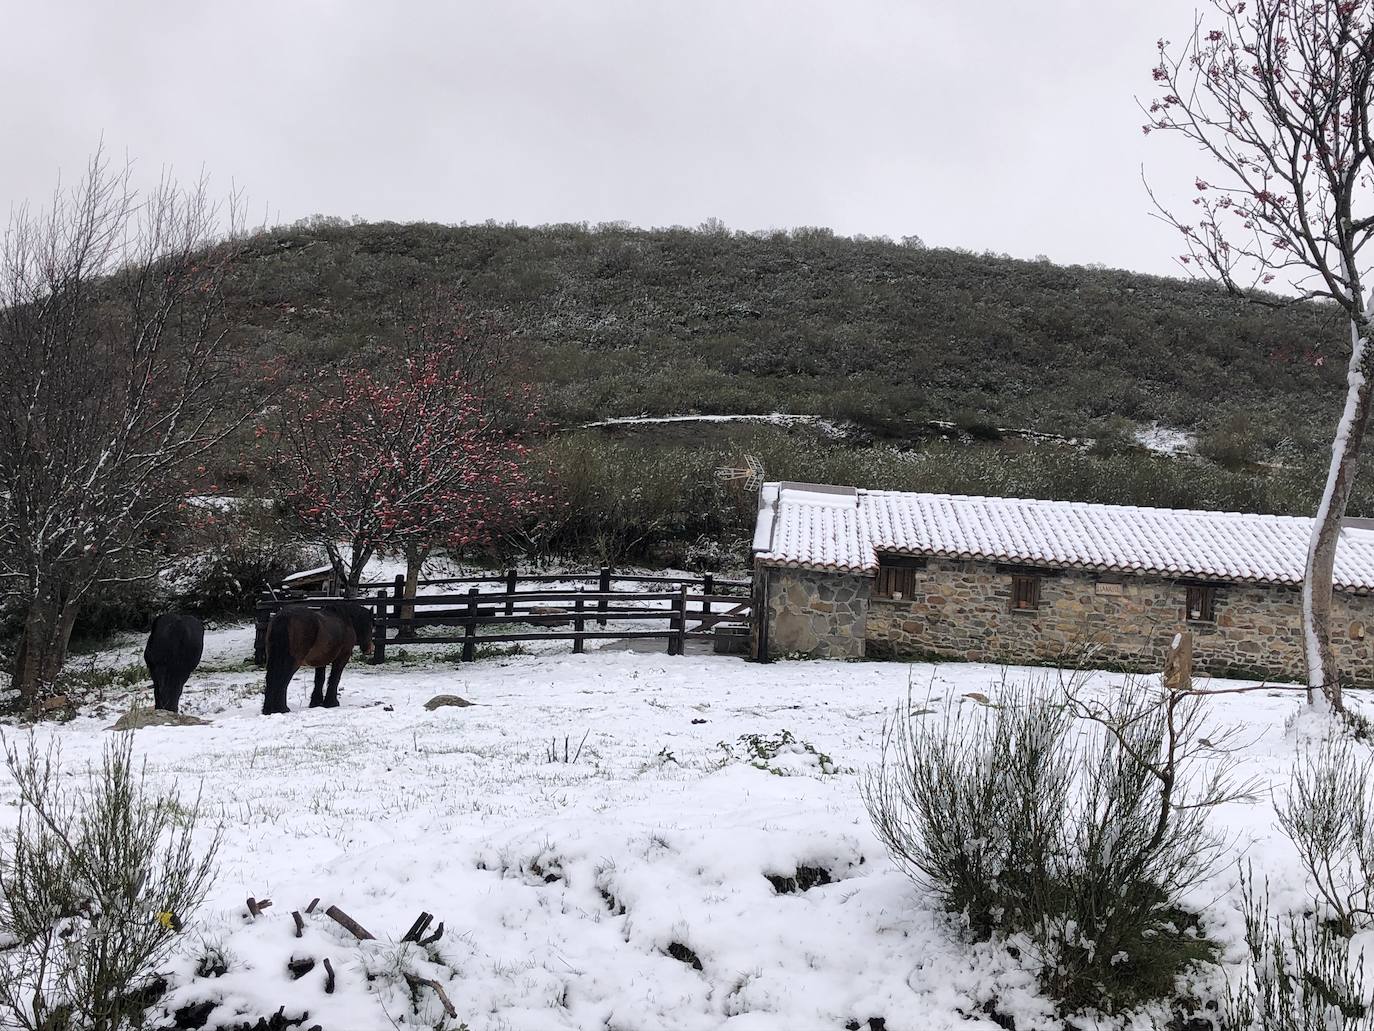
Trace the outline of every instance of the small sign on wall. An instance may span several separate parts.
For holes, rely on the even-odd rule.
[[[1095,592],[1097,595],[1114,596],[1124,596],[1124,584],[1117,582],[1102,582],[1100,581],[1095,583]]]

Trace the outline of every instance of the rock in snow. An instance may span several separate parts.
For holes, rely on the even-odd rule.
[[[457,695],[441,694],[435,696],[425,703],[424,708],[431,711],[444,707],[467,707],[473,705],[473,703]]]
[[[197,726],[209,726],[211,722],[183,713],[176,713],[136,705],[123,715],[108,729],[119,731],[133,730],[146,727]]]

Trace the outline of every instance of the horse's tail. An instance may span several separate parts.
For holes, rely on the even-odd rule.
[[[287,688],[296,668],[290,649],[290,620],[279,615],[269,622],[266,646],[267,655],[266,672],[265,703],[270,706],[274,701],[284,707]]]

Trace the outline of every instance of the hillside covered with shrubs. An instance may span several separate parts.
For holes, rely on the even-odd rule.
[[[1227,296],[1209,284],[886,241],[840,237],[820,228],[748,235],[715,227],[642,230],[619,226],[356,224],[321,218],[252,238],[235,283],[234,312],[261,357],[288,357],[301,370],[337,362],[384,362],[387,349],[438,284],[451,290],[473,316],[514,337],[510,357],[521,373],[543,385],[550,417],[561,424],[640,414],[800,412],[847,419],[898,437],[912,424],[934,419],[1075,434],[1100,432],[1125,420],[1207,433],[1240,414],[1260,451],[1327,438],[1343,376],[1341,322],[1330,308],[1311,303],[1276,309]]]

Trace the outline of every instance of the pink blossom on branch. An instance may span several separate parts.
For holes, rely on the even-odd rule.
[[[1181,232],[1187,247],[1179,262],[1262,304],[1284,303],[1252,291],[1282,275],[1309,297],[1330,298],[1346,315],[1350,349],[1345,400],[1333,438],[1330,466],[1317,511],[1303,579],[1302,603],[1304,651],[1312,696],[1342,708],[1341,676],[1330,645],[1333,569],[1340,529],[1374,403],[1374,305],[1367,282],[1368,243],[1374,234],[1374,141],[1370,113],[1374,103],[1374,0],[1257,0],[1252,4],[1213,0],[1214,13],[1197,18],[1191,35],[1178,52],[1161,39],[1150,79],[1163,95],[1141,106],[1150,120],[1144,129],[1176,132],[1210,158],[1215,174],[1194,178],[1195,224],[1185,224],[1151,193],[1161,218]],[[1316,366],[1325,359],[1309,346],[1303,358]]]
[[[399,362],[396,377],[382,380],[365,370],[342,373],[335,381],[289,392],[276,430],[259,429],[275,445],[274,474],[281,496],[306,537],[326,548],[333,563],[356,585],[361,565],[378,550],[428,553],[434,547],[457,549],[489,545],[548,502],[528,475],[530,448],[526,441],[537,407],[527,387],[509,391],[496,399],[484,383],[477,389],[455,332],[427,342]],[[346,562],[337,546],[345,541],[352,553]]]

